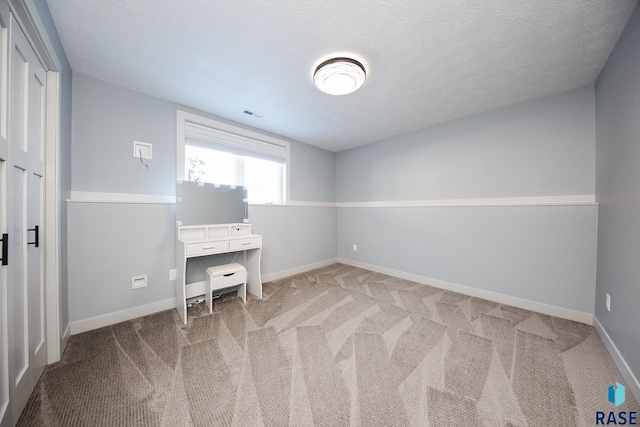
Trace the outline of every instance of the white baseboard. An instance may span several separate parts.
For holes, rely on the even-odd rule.
[[[71,335],[73,335],[81,333],[133,319],[139,317],[156,313],[161,311],[176,308],[176,298],[171,298],[165,300],[128,309],[99,316],[70,323],[69,327]]]
[[[593,314],[550,305],[502,294],[444,281],[375,265],[342,258],[329,259],[273,273],[267,274],[262,276],[263,283],[280,279],[338,263],[358,267],[451,291],[521,308],[562,318],[592,325],[594,320]],[[174,297],[173,298],[149,304],[70,323],[63,338],[65,347],[69,335],[73,335],[147,315],[174,308],[176,303]]]
[[[640,382],[631,369],[613,341],[605,329],[596,317],[594,315],[594,326],[599,335],[613,359],[623,377],[637,402],[640,402]]]
[[[456,292],[467,295],[485,299],[491,301],[545,314],[557,317],[591,325],[593,324],[593,314],[537,302],[507,295],[493,292],[419,275],[414,274],[379,266],[342,258],[338,258],[337,262],[365,269],[435,287]]]
[[[165,300],[132,308],[70,323],[65,334],[66,339],[63,345],[66,346],[69,336],[100,328],[154,313],[175,308],[176,304],[175,297]],[[336,258],[326,260],[262,276],[263,283],[270,281],[276,280],[326,266],[336,263]],[[204,286],[204,281],[199,284]]]
[[[262,282],[264,283],[277,280],[298,274],[306,272],[311,270],[328,266],[339,262],[337,258],[333,258],[322,261],[297,267],[291,269],[285,270],[279,272],[267,274],[262,276]]]

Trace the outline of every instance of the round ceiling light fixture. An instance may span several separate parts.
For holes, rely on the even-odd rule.
[[[366,73],[364,67],[359,61],[345,57],[339,57],[330,59],[321,63],[315,70],[313,78],[315,85],[322,91],[331,95],[343,95],[351,93],[360,88],[363,84],[366,78]]]

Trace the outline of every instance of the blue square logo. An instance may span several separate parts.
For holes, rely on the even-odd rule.
[[[608,401],[616,406],[616,407],[624,403],[625,399],[625,387],[616,381],[615,385],[611,385],[608,389]]]

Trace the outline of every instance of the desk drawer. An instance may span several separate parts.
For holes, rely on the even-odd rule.
[[[239,250],[243,250],[257,248],[261,248],[262,238],[260,237],[253,237],[249,238],[239,239],[234,239],[230,241],[230,250],[235,251]]]
[[[190,243],[186,245],[186,256],[194,256],[216,254],[220,253],[229,252],[229,241],[213,241],[215,242],[210,242]]]

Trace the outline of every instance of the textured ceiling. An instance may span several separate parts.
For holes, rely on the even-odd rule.
[[[205,111],[238,122],[333,151],[343,150],[477,113],[594,83],[638,1],[632,0],[328,0],[320,1],[282,0],[47,0],[71,66],[78,73]],[[352,94],[335,98],[314,88],[311,77],[316,64],[334,54],[350,54],[366,66],[368,74],[364,87]],[[265,116],[259,119],[242,113],[246,108]]]

